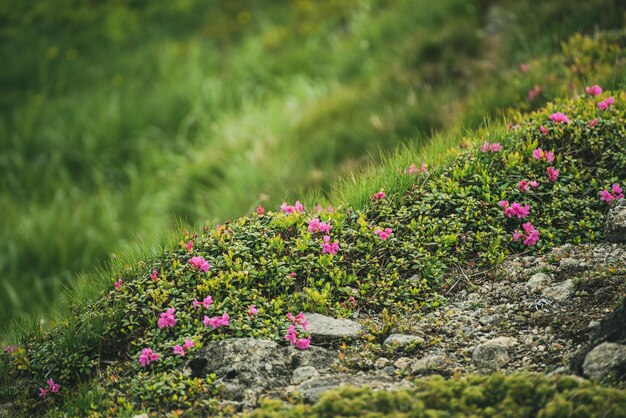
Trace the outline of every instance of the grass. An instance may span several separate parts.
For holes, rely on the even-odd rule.
[[[312,2],[304,0],[295,1],[206,3],[202,1],[137,3],[128,1],[87,5],[77,1],[59,0],[31,7],[19,1],[0,6],[3,69],[0,75],[0,149],[0,207],[4,221],[0,227],[0,322],[33,315],[33,322],[46,324],[57,301],[79,276],[102,275],[110,266],[109,254],[131,252],[139,236],[153,236],[156,242],[166,242],[175,225],[197,226],[239,216],[260,204],[275,208],[286,196],[309,195],[321,201],[363,203],[367,195],[353,186],[330,192],[335,180],[380,159],[403,143],[415,152],[431,140],[421,158],[434,161],[444,142],[452,146],[460,129],[479,126],[486,114],[497,116],[501,108],[536,106],[564,90],[544,77],[563,67],[562,61],[532,71],[533,76],[511,82],[519,64],[556,51],[560,39],[573,32],[618,27],[623,23],[617,1],[599,0],[573,9],[564,1],[490,2],[385,0]],[[522,99],[535,82],[546,83],[546,94],[530,105]],[[597,70],[593,81],[615,88],[620,81],[611,71]],[[571,82],[582,83],[587,74],[571,74]],[[552,24],[557,13],[563,25]]]

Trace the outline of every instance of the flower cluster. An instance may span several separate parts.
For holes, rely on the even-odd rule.
[[[296,330],[297,325],[300,325],[305,332],[308,322],[302,311],[294,317],[290,311],[287,315],[287,318],[291,323],[284,338],[292,345],[301,350],[305,350],[309,347],[310,343],[310,336],[303,338],[298,338],[297,328]]]
[[[289,205],[287,205],[284,201],[281,205],[280,208],[282,212],[286,214],[290,214],[298,212],[300,213],[304,211],[303,205],[299,202],[301,201],[296,201],[294,205],[293,206]]]
[[[139,362],[142,367],[147,367],[150,363],[155,362],[161,357],[158,353],[154,352],[149,348],[144,348],[140,354],[139,357]]]
[[[529,191],[529,187],[531,188],[535,188],[539,187],[539,183],[537,181],[531,180],[532,181],[525,180],[521,180],[518,185],[521,192],[527,192]]]
[[[421,173],[425,173],[428,171],[426,163],[422,162],[420,168],[417,168],[415,164],[411,164],[407,170],[406,171],[407,174],[411,174],[412,175]]]
[[[195,299],[194,297],[193,304],[194,309],[201,307],[208,309],[214,301],[210,295],[206,297],[205,297],[203,301],[201,302],[198,301],[196,297]]]
[[[559,174],[559,170],[554,168],[554,167],[549,166],[546,171],[546,174],[549,180],[555,183]]]
[[[623,191],[619,184],[616,183],[611,186],[611,191],[605,189],[600,192],[600,200],[605,202],[609,205],[611,205],[613,200],[621,199],[625,198],[624,197]]]
[[[602,94],[603,90],[599,85],[595,85],[591,86],[587,86],[585,89],[585,91],[588,95],[592,96],[596,96]]]
[[[535,245],[539,238],[539,231],[533,226],[531,222],[527,222],[522,225],[523,233],[516,229],[513,235],[513,239],[516,243],[520,238],[523,238],[523,244],[529,246]]]
[[[117,289],[119,289],[121,286],[123,282],[121,278],[119,279],[115,282],[114,283],[114,287]]]
[[[339,248],[339,243],[338,241],[330,242],[331,238],[328,234],[323,237],[322,249],[322,253],[327,254],[325,253],[332,254],[336,254]]]
[[[187,350],[195,346],[194,341],[186,338],[182,346],[180,345],[176,345],[173,347],[173,351],[175,355],[185,356]]]
[[[519,203],[515,203],[515,202],[511,204],[507,201],[504,200],[499,202],[499,204],[504,210],[505,215],[510,218],[516,216],[519,218],[525,218],[529,214],[530,210],[530,206],[527,204],[523,206]]]
[[[372,199],[376,199],[378,200],[382,199],[386,197],[386,194],[382,191],[380,191],[371,196]]]
[[[374,233],[376,236],[377,234],[382,241],[387,240],[393,232],[394,231],[390,228],[385,228],[383,231],[380,227],[376,227]]]
[[[150,277],[153,282],[156,282],[158,278],[158,271],[155,269],[154,269],[151,274]]]
[[[259,311],[258,310],[254,304],[253,304],[249,306],[249,308],[248,313],[251,317],[257,314],[258,314]]]
[[[490,144],[489,142],[485,141],[484,140],[481,150],[483,153],[492,152],[498,152],[503,150],[502,144],[498,143],[494,143]]]
[[[60,385],[55,383],[53,379],[51,378],[46,382],[48,386],[47,388],[39,388],[39,396],[43,398],[49,393],[56,393],[60,390]]]
[[[528,92],[528,99],[529,101],[533,101],[536,97],[542,93],[542,87],[538,85],[534,85],[534,87],[530,90]]]
[[[544,135],[547,135],[549,132],[549,130],[543,126],[540,126],[539,128],[540,132]]]
[[[308,231],[311,232],[322,232],[328,234],[332,228],[330,222],[322,222],[317,218],[312,218],[308,223]]]
[[[608,98],[604,100],[599,102],[597,105],[600,110],[605,110],[615,103],[615,101],[613,97],[608,97]]]
[[[208,271],[211,267],[210,265],[203,257],[199,256],[194,256],[187,262],[193,266],[203,272],[208,272]]]
[[[175,308],[168,308],[165,312],[161,313],[160,317],[158,321],[158,326],[161,330],[162,329],[166,327],[173,327],[175,326],[177,321],[174,315],[174,314],[176,310]]]
[[[193,250],[193,246],[194,244],[192,240],[191,239],[188,243],[182,245],[188,250],[186,251],[192,252]]]
[[[227,326],[229,325],[230,317],[227,312],[223,312],[222,316],[217,316],[209,318],[209,317],[205,315],[203,320],[203,324],[206,326],[210,326],[214,329],[216,329],[222,326]]]
[[[556,124],[563,123],[568,124],[569,120],[567,116],[561,112],[556,112],[551,115],[550,115],[549,119],[552,120]]]
[[[551,162],[553,161],[555,156],[553,152],[547,151],[542,150],[541,148],[538,148],[533,151],[533,157],[538,160],[546,160],[547,162]]]

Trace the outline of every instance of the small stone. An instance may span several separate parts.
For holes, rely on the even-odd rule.
[[[429,355],[415,361],[411,365],[411,371],[416,374],[421,373],[425,373],[433,371],[438,371],[442,370],[444,365],[445,365],[446,359],[443,355]]]
[[[605,227],[605,235],[608,240],[614,242],[626,242],[626,199],[620,199],[616,202],[614,202],[607,215],[607,219]]]
[[[552,281],[551,277],[545,273],[536,273],[530,278],[526,284],[527,289],[532,293],[538,293],[548,286]]]
[[[508,350],[517,344],[517,339],[510,337],[498,337],[477,346],[472,353],[472,358],[474,363],[478,368],[494,370],[502,367],[509,363],[511,360]]]
[[[412,344],[421,345],[426,341],[422,338],[417,336],[405,334],[391,334],[383,343],[383,349],[392,348],[404,348]]]
[[[394,362],[394,366],[398,369],[402,370],[407,369],[411,366],[412,360],[409,358],[405,357],[401,357]]]
[[[143,414],[134,415],[133,418],[149,418],[149,415],[147,413],[143,413]]]
[[[320,374],[315,367],[311,366],[304,366],[298,368],[294,370],[292,375],[291,382],[294,385],[298,385],[309,379],[320,376]]]
[[[585,375],[590,378],[599,380],[607,378],[615,380],[620,380],[626,377],[626,346],[621,344],[605,342],[597,346],[586,355],[583,365],[583,370]]]
[[[347,319],[338,319],[315,313],[306,313],[304,314],[308,321],[307,332],[310,334],[313,341],[329,341],[345,339],[355,339],[362,331],[361,325],[354,321]]]
[[[558,302],[566,301],[574,292],[574,282],[570,279],[568,279],[563,282],[559,284],[549,287],[543,290],[542,295],[544,297],[550,298]]]
[[[390,364],[390,360],[386,358],[382,357],[380,358],[378,358],[374,364],[374,366],[378,369],[383,369],[389,365]]]

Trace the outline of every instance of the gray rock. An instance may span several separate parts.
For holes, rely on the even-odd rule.
[[[297,368],[293,371],[293,375],[291,380],[291,384],[298,385],[305,381],[315,377],[318,377],[320,374],[315,367],[311,366],[305,366]]]
[[[407,357],[401,357],[394,362],[394,366],[398,369],[402,370],[407,369],[411,366],[413,360]]]
[[[538,293],[544,289],[551,284],[552,280],[548,274],[544,273],[536,273],[530,278],[526,284],[527,289],[532,293]]]
[[[389,366],[390,362],[390,360],[386,358],[382,357],[380,358],[379,358],[375,361],[374,366],[378,369],[383,369],[388,366]]]
[[[503,367],[511,361],[509,350],[518,343],[515,338],[507,337],[498,337],[477,346],[472,353],[472,359],[476,367],[483,369],[495,370]]]
[[[381,374],[373,376],[363,376],[344,374],[337,374],[339,375],[326,376],[310,379],[291,390],[298,393],[306,403],[316,403],[320,398],[321,394],[327,391],[344,386],[362,387],[367,386],[375,390],[395,390],[403,388],[410,387],[410,383],[403,381],[398,382],[390,376]]]
[[[583,370],[585,375],[590,378],[599,380],[604,378],[619,380],[626,377],[626,345],[605,342],[597,346],[586,355],[583,365]]]
[[[259,395],[269,390],[288,386],[296,369],[308,366],[315,366],[318,371],[328,371],[337,359],[335,352],[319,347],[312,346],[307,350],[302,351],[291,347],[280,346],[274,341],[250,338],[233,338],[211,343],[194,353],[194,357],[188,363],[192,376],[204,376],[214,372],[224,387],[223,399],[231,401],[241,402],[245,407],[254,406]]]
[[[310,334],[313,342],[320,341],[329,341],[345,339],[355,339],[362,330],[361,325],[348,319],[337,319],[315,313],[304,313],[309,323],[308,322],[307,330]]]
[[[387,337],[383,343],[383,348],[404,348],[411,344],[421,345],[426,341],[422,338],[414,335],[402,334],[393,334]]]
[[[435,371],[439,371],[443,370],[446,363],[446,358],[442,355],[435,354],[426,356],[415,361],[411,365],[411,371],[416,374],[425,373]]]
[[[623,243],[626,242],[626,199],[620,199],[615,203],[614,203],[608,213],[605,228],[605,235],[608,241],[619,242]]]
[[[552,299],[558,302],[561,302],[566,300],[573,295],[574,291],[574,282],[570,279],[568,279],[563,282],[553,286],[547,288],[542,291],[542,296]]]

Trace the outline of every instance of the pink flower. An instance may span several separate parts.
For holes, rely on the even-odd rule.
[[[393,231],[391,228],[385,228],[383,231],[380,227],[376,227],[374,233],[376,236],[377,234],[382,241],[386,240],[389,238]]]
[[[161,313],[160,317],[158,321],[158,326],[161,330],[162,329],[166,327],[173,327],[176,325],[177,321],[174,315],[174,314],[176,310],[175,308],[168,308],[165,312]]]
[[[521,204],[517,203],[513,203],[509,205],[509,201],[500,201],[499,204],[504,210],[504,215],[510,218],[516,216],[519,218],[525,218],[529,213],[530,209],[529,205],[522,206]]]
[[[203,272],[209,272],[207,271],[211,268],[210,264],[202,257],[200,256],[196,256],[191,258],[188,262],[193,266]]]
[[[530,90],[528,92],[528,99],[529,101],[533,101],[542,91],[542,87],[538,85],[534,85],[534,87]]]
[[[485,141],[484,142],[480,150],[484,153],[489,152],[498,152],[504,149],[501,144],[499,143],[494,143],[490,144],[489,142]]]
[[[544,151],[540,148],[538,148],[533,151],[533,156],[534,158],[539,160],[544,159],[548,161],[548,162],[552,162],[554,160],[555,156],[553,152],[545,151]]]
[[[294,325],[290,325],[286,334],[284,338],[288,341],[289,341],[290,345],[294,345],[296,343],[297,337],[297,333]]]
[[[176,345],[173,347],[173,351],[175,355],[185,356],[185,352],[184,348],[180,345]]]
[[[11,354],[18,350],[18,346],[16,345],[6,345],[3,350],[7,353]]]
[[[150,348],[144,348],[140,354],[139,358],[139,362],[142,367],[146,367],[147,366],[151,363],[157,361],[160,357],[158,353],[153,352]]]
[[[528,183],[529,184],[531,188],[535,188],[539,187],[539,183],[536,181],[533,180]]]
[[[224,312],[221,317],[216,316],[211,318],[205,315],[203,321],[204,325],[206,326],[210,326],[214,329],[216,329],[222,326],[228,326],[230,317],[229,316],[226,312]]]
[[[201,302],[194,298],[193,305],[194,309],[199,307],[201,306],[207,309],[210,307],[213,302],[212,298],[209,294],[209,296],[205,297],[203,301]]]
[[[156,282],[158,278],[158,272],[155,268],[150,276],[150,277],[154,283],[155,282]]]
[[[183,346],[184,349],[186,350],[190,348],[194,347],[195,344],[193,340],[187,339],[185,339]]]
[[[547,135],[549,132],[549,130],[542,126],[539,127],[540,132],[544,135]]]
[[[420,168],[418,169],[415,164],[411,164],[407,170],[406,171],[407,174],[411,174],[412,175],[421,173],[425,173],[428,171],[426,163],[422,162]]]
[[[602,190],[600,193],[600,200],[606,202],[610,206],[613,200],[621,199],[625,198],[624,197],[623,191],[619,184],[616,183],[612,185],[610,193],[608,190]]]
[[[537,243],[539,236],[539,231],[535,229],[531,222],[527,222],[522,225],[524,231],[523,233],[518,230],[515,231],[513,235],[513,239],[516,243],[520,238],[524,238],[523,243],[524,245],[529,246],[535,245]]]
[[[339,244],[337,240],[331,243],[330,240],[331,239],[329,235],[326,235],[323,237],[324,243],[322,243],[322,253],[327,253],[332,255],[336,254],[339,248]]]
[[[289,275],[289,277],[293,279],[294,278],[296,278],[296,274],[295,272],[291,272]]]
[[[190,252],[192,252],[193,248],[193,241],[191,240],[186,244],[184,244],[185,248]]]
[[[597,118],[595,118],[591,121],[588,121],[587,123],[590,128],[593,129],[596,125],[598,121]]]
[[[569,123],[569,120],[566,115],[560,112],[556,112],[551,115],[550,115],[549,119],[555,122],[555,124],[562,123],[560,122],[567,124]]]
[[[45,398],[45,397],[48,392],[47,390],[43,388],[39,388],[39,397]]]
[[[282,212],[286,214],[290,214],[298,212],[303,212],[303,205],[298,201],[296,201],[294,205],[294,206],[287,205],[286,203],[282,203],[280,208]]]
[[[550,167],[547,168],[546,173],[549,180],[555,183],[559,174],[559,170],[554,168],[550,166]]]
[[[261,205],[259,205],[256,209],[256,211],[257,215],[261,216],[262,215],[265,213],[265,210],[263,206]]]
[[[520,63],[518,68],[519,68],[520,71],[525,74],[528,73],[529,69],[529,65],[524,63]]]
[[[603,90],[599,85],[594,85],[590,87],[588,85],[585,89],[585,91],[588,95],[592,96],[596,96],[602,94]]]
[[[332,228],[333,227],[329,224],[331,223],[322,222],[317,218],[312,218],[308,223],[308,231],[311,232],[320,232],[329,233]]]
[[[382,191],[379,192],[374,194],[371,198],[374,199],[379,199],[377,200],[383,199],[387,195]]]
[[[252,305],[250,305],[248,314],[251,316],[258,314],[258,310],[253,303]]]
[[[303,312],[301,312],[294,317],[292,313],[288,312],[286,316],[289,321],[294,325],[300,325],[305,331],[308,324],[308,321],[305,316]]]
[[[114,287],[117,289],[119,289],[121,286],[123,282],[121,278],[119,279],[117,280],[119,281],[114,282]]]
[[[608,98],[598,103],[598,108],[602,110],[606,110],[608,108],[612,105],[613,105],[615,101],[613,97],[608,97]]]
[[[296,347],[297,348],[301,350],[307,350],[310,344],[310,336],[306,338],[302,338],[298,339],[295,343]]]

